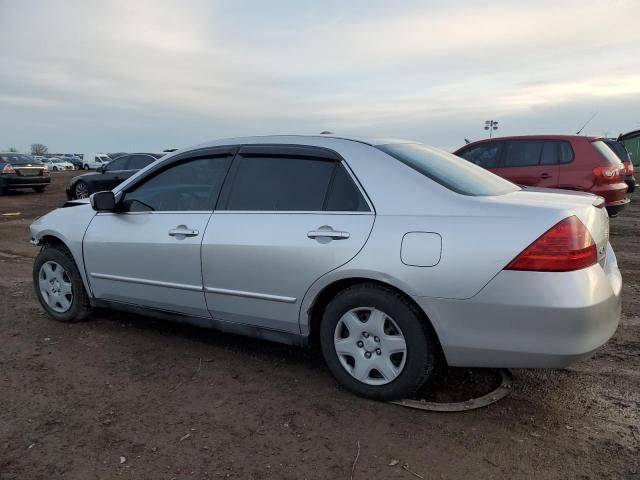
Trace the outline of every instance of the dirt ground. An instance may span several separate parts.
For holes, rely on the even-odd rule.
[[[34,217],[61,205],[70,173],[59,173],[46,194],[20,193],[0,197],[0,479],[201,479],[214,478],[259,479],[349,479],[360,444],[353,478],[398,479],[510,478],[640,478],[640,194],[635,194],[635,203],[611,222],[611,238],[624,276],[623,317],[615,337],[592,358],[565,370],[515,370],[515,390],[504,400],[481,410],[452,414],[422,412],[359,398],[339,388],[316,352],[129,315],[97,313],[92,321],[70,325],[50,321],[38,306],[31,283],[31,262],[38,249],[29,244],[28,226]]]

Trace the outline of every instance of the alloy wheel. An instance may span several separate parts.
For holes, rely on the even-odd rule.
[[[403,333],[395,321],[382,311],[371,307],[362,307],[349,310],[341,317],[336,326],[334,334],[334,344],[336,353],[343,368],[353,377],[359,381],[368,385],[385,385],[396,379],[401,373],[406,363],[407,351],[407,346]]]
[[[89,197],[89,193],[87,185],[82,182],[80,182],[74,187],[75,197],[79,199],[83,198],[87,198]]]

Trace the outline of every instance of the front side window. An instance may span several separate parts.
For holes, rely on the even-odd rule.
[[[500,195],[520,190],[516,185],[474,164],[454,155],[435,148],[420,144],[389,144],[375,147],[432,180],[450,190],[463,195],[482,196]]]
[[[332,160],[309,158],[295,158],[284,156],[241,156],[237,158],[238,166],[228,198],[225,209],[237,211],[322,211],[336,162]]]
[[[105,168],[105,171],[115,171],[124,170],[126,169],[126,165],[129,157],[125,156],[126,157],[120,157],[108,163]]]
[[[146,167],[150,164],[155,161],[155,158],[145,155],[135,155],[131,157],[127,166],[127,169],[132,170],[139,170]]]
[[[499,167],[499,150],[500,144],[496,141],[491,143],[484,143],[468,149],[461,153],[460,156],[466,160],[469,161],[486,169],[495,168]]]
[[[212,211],[216,201],[229,166],[230,156],[220,156],[188,160],[174,164],[146,179],[125,194],[122,203],[123,210],[131,212],[194,211]]]

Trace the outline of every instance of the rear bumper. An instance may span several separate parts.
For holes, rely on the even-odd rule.
[[[45,186],[49,184],[51,180],[49,176],[23,176],[12,174],[2,174],[0,177],[0,188],[5,189],[14,189],[38,187]]]
[[[473,298],[466,300],[451,300],[414,297],[429,316],[438,335],[449,365],[471,367],[541,368],[562,368],[590,355],[610,339],[617,327],[620,318],[622,281],[613,249],[607,245],[607,262],[603,268],[599,264],[574,272],[536,272],[502,271]]]

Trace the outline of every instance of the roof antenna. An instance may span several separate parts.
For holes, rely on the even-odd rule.
[[[576,133],[578,136],[584,128],[592,121],[599,112],[596,111],[587,121]]]

